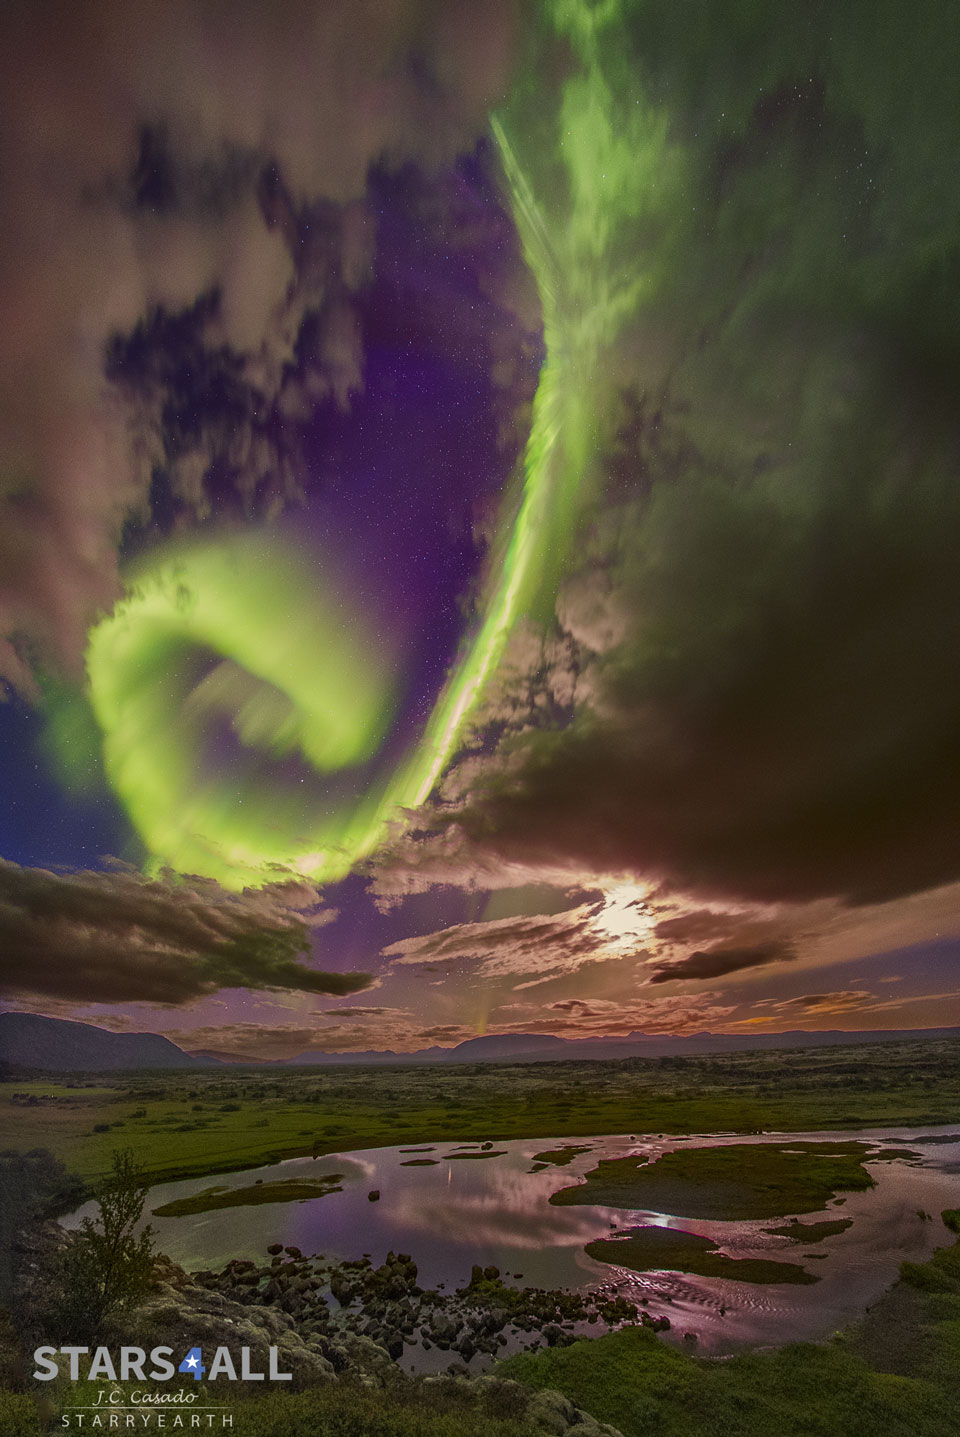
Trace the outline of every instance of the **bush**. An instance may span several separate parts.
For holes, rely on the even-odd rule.
[[[77,1206],[83,1197],[83,1182],[77,1177],[68,1173],[63,1163],[46,1149],[38,1148],[25,1153],[7,1150],[0,1153],[0,1304],[9,1304],[13,1288],[13,1254],[17,1234],[28,1224],[36,1219],[51,1216]]]
[[[100,1208],[97,1220],[85,1218],[80,1229],[57,1259],[52,1276],[52,1298],[46,1318],[47,1330],[60,1339],[81,1340],[96,1337],[106,1317],[141,1300],[149,1287],[153,1263],[152,1229],[148,1226],[138,1236],[134,1233],[142,1214],[146,1191],[143,1170],[136,1165],[130,1149],[113,1153],[112,1174],[96,1194]]]
[[[42,1431],[41,1420],[37,1405],[31,1396],[0,1389],[0,1437],[39,1437]]]

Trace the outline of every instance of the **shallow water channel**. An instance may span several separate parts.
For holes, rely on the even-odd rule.
[[[264,1261],[266,1245],[277,1242],[342,1259],[369,1254],[376,1265],[391,1251],[409,1253],[418,1265],[420,1285],[451,1291],[469,1281],[472,1264],[497,1265],[505,1281],[527,1286],[602,1289],[646,1302],[651,1315],[670,1315],[674,1341],[695,1332],[698,1352],[717,1354],[825,1336],[859,1316],[894,1281],[902,1260],[921,1260],[952,1239],[939,1217],[942,1209],[960,1207],[960,1132],[941,1142],[951,1129],[919,1128],[790,1134],[796,1141],[871,1141],[909,1148],[918,1136],[936,1136],[937,1142],[916,1143],[917,1163],[898,1160],[865,1163],[876,1184],[870,1191],[839,1193],[821,1213],[799,1214],[804,1223],[844,1217],[853,1225],[821,1242],[805,1243],[763,1232],[784,1220],[710,1221],[674,1214],[596,1206],[551,1206],[550,1194],[578,1182],[600,1159],[642,1153],[650,1160],[681,1145],[697,1147],[746,1142],[783,1142],[784,1134],[530,1139],[497,1143],[488,1155],[476,1144],[439,1143],[414,1150],[392,1147],[287,1161],[256,1169],[157,1185],[149,1190],[144,1217],[153,1224],[158,1247],[187,1269],[218,1268],[234,1257]],[[660,1271],[638,1273],[593,1260],[583,1251],[586,1242],[649,1222],[709,1237],[733,1258],[760,1257],[799,1263],[820,1280],[808,1285],[760,1284]],[[342,1190],[302,1201],[231,1207],[176,1217],[156,1217],[151,1210],[216,1186],[231,1189],[295,1178],[315,1180],[340,1173]],[[531,1171],[536,1154],[573,1144],[590,1148],[567,1164]],[[96,1210],[90,1203],[62,1221],[69,1228]]]

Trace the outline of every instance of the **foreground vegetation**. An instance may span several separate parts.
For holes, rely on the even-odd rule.
[[[960,1120],[960,1043],[909,1041],[843,1048],[786,1050],[697,1057],[619,1060],[615,1062],[473,1065],[453,1068],[220,1069],[165,1073],[43,1078],[11,1075],[0,1082],[0,1122],[19,1152],[46,1147],[87,1182],[106,1175],[114,1148],[127,1147],[154,1181],[265,1165],[281,1158],[387,1145],[537,1138],[571,1138],[602,1134],[794,1131],[952,1123]]]
[[[553,1205],[596,1205],[674,1213],[679,1216],[724,1220],[746,1220],[784,1216],[790,1213],[819,1211],[839,1192],[869,1189],[875,1182],[863,1165],[871,1146],[864,1143],[803,1142],[791,1138],[783,1146],[773,1143],[677,1148],[650,1165],[643,1154],[600,1161],[582,1183],[561,1189],[549,1199]]]
[[[612,1424],[627,1437],[878,1437],[956,1437],[960,1426],[960,1241],[921,1264],[904,1263],[899,1281],[855,1327],[823,1344],[799,1344],[719,1361],[698,1358],[658,1340],[649,1328],[630,1326],[608,1336],[509,1358],[496,1369],[496,1377],[519,1383],[428,1382],[400,1377],[379,1388],[340,1381],[304,1391],[248,1397],[230,1393],[238,1437],[466,1437],[533,1437],[547,1431],[527,1397],[529,1389],[554,1389],[600,1422]],[[44,1437],[60,1428],[56,1394],[0,1389],[0,1437]],[[960,1233],[960,1211],[943,1214],[949,1228]],[[83,1402],[85,1388],[73,1385],[68,1401]]]
[[[523,1400],[485,1399],[481,1394],[451,1383],[433,1384],[404,1381],[383,1389],[372,1389],[350,1382],[339,1382],[300,1392],[278,1391],[261,1398],[229,1395],[229,1401],[224,1404],[224,1392],[200,1388],[200,1399],[227,1405],[234,1418],[231,1430],[238,1437],[544,1437],[544,1427],[525,1416]],[[61,1430],[60,1403],[51,1397],[0,1389],[0,1437],[43,1437]],[[73,1383],[68,1394],[56,1394],[71,1405],[95,1402],[100,1384]],[[114,1384],[127,1395],[130,1389],[126,1384]],[[166,1417],[168,1429],[173,1424],[174,1412]]]
[[[531,1386],[558,1389],[599,1420],[618,1426],[627,1437],[788,1437],[955,1437],[960,1430],[960,1241],[921,1264],[903,1264],[900,1281],[876,1304],[858,1326],[824,1344],[792,1344],[775,1351],[752,1353],[721,1361],[696,1358],[658,1341],[647,1329],[630,1327],[596,1340],[509,1358],[498,1371]],[[960,1211],[943,1214],[949,1228],[960,1233]]]

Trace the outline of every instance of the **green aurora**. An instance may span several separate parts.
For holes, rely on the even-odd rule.
[[[662,0],[544,0],[514,92],[490,123],[517,232],[540,295],[545,355],[520,474],[504,509],[478,614],[417,744],[399,758],[388,755],[393,701],[384,655],[332,581],[324,598],[313,570],[296,600],[296,562],[262,537],[161,550],[130,581],[129,595],[91,631],[87,657],[90,701],[102,732],[107,774],[158,867],[209,876],[234,889],[294,875],[334,882],[375,851],[405,812],[422,806],[462,746],[519,622],[550,623],[560,581],[607,522],[601,565],[626,584],[643,619],[623,648],[611,680],[666,707],[663,732],[674,730],[698,695],[749,691],[751,654],[766,655],[764,623],[780,613],[798,655],[846,633],[836,611],[793,622],[807,592],[829,594],[822,567],[835,559],[841,597],[862,526],[875,533],[877,555],[905,545],[937,557],[957,517],[947,410],[910,364],[910,354],[936,351],[956,325],[960,190],[924,136],[958,131],[956,87],[947,56],[929,53],[936,8],[912,19],[891,3],[805,8],[710,2],[696,16]],[[604,522],[605,459],[631,414],[622,403],[628,390],[641,416],[656,415],[641,457],[650,493]],[[253,759],[243,778],[206,770],[202,758],[203,709],[226,717]],[[904,638],[904,663],[866,655],[865,672],[883,677],[878,702],[896,705],[901,687],[929,687],[933,710],[941,687],[933,668],[891,688],[888,675],[916,667],[917,644]],[[277,782],[277,759],[296,753],[330,783],[322,813]],[[198,645],[224,659],[178,715]],[[949,570],[935,561],[919,602],[942,614]],[[578,712],[566,736],[546,736],[560,758],[595,721]],[[312,613],[286,647],[290,614],[307,606]],[[235,577],[238,562],[256,578],[246,599]],[[842,650],[835,658],[845,680],[857,667]],[[825,529],[844,540],[824,550]],[[830,772],[816,751],[810,771]]]
[[[338,881],[381,844],[392,821],[426,801],[454,754],[519,620],[551,612],[559,574],[589,483],[603,411],[603,392],[596,382],[603,352],[657,278],[624,247],[625,226],[663,207],[667,116],[637,105],[624,128],[601,62],[596,33],[616,17],[616,4],[601,13],[589,6],[558,7],[553,20],[581,52],[582,71],[565,86],[556,117],[567,204],[553,213],[533,195],[508,113],[492,121],[515,221],[542,303],[545,352],[522,468],[522,494],[501,526],[480,622],[443,687],[419,745],[366,793],[334,804],[319,824],[295,799],[279,794],[271,764],[239,786],[235,777],[204,773],[200,760],[204,719],[215,711],[228,718],[239,742],[277,757],[296,751],[321,775],[369,761],[385,735],[391,710],[386,664],[357,615],[347,616],[341,595],[325,603],[315,580],[273,541],[248,535],[165,549],[131,579],[128,596],[90,631],[86,660],[92,709],[102,730],[106,773],[152,857],[152,866],[210,877],[233,889],[299,876],[320,882]],[[193,687],[197,650],[220,654],[224,662]]]

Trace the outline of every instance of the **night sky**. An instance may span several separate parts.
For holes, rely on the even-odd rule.
[[[270,1058],[322,1050],[416,1049],[492,1031],[576,1036],[960,1025],[960,353],[959,20],[941,3],[702,3],[695,18],[671,0],[428,0],[127,4],[23,1],[0,15],[0,740],[6,784],[0,815],[0,968],[5,1006],[168,1035],[185,1047]]]

